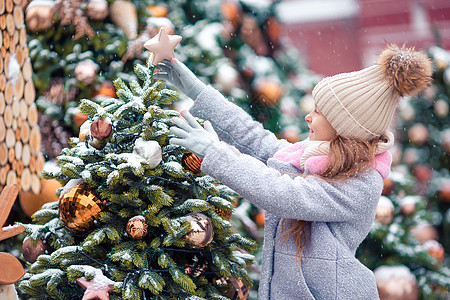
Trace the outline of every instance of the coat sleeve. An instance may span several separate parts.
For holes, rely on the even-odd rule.
[[[299,176],[292,178],[287,174],[282,173],[247,155],[241,153],[235,148],[220,141],[210,147],[202,163],[202,171],[217,179],[257,206],[279,217],[309,221],[332,222],[341,222],[358,220],[367,214],[368,206],[374,207],[378,201],[381,193],[383,183],[380,175],[375,171],[362,174],[343,182],[328,182],[314,176]]]
[[[234,146],[242,152],[265,162],[271,157],[280,149],[290,145],[286,140],[279,140],[272,132],[265,130],[261,124],[255,120],[242,109],[236,105],[228,101],[216,90],[209,86],[203,90],[194,103],[190,111],[194,116],[209,120],[222,141]]]

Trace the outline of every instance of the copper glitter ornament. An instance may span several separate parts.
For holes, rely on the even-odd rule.
[[[196,254],[194,254],[192,258],[191,262],[185,265],[185,274],[195,277],[199,276],[207,269],[208,265],[208,261],[202,256],[200,256]]]
[[[216,208],[215,209],[216,213],[221,217],[229,221],[231,217],[232,213],[232,211],[227,211],[222,209]]]
[[[112,125],[110,120],[106,119],[97,119],[92,122],[92,123],[90,127],[90,132],[93,137],[94,138],[99,140],[102,141],[110,137],[112,132]]]
[[[388,225],[392,223],[394,216],[394,207],[391,200],[385,196],[381,196],[376,209],[376,213],[375,220],[379,222],[379,223],[386,224]]]
[[[185,169],[190,171],[196,174],[201,172],[201,167],[202,159],[196,155],[192,153],[187,153],[183,155],[181,162],[181,164]]]
[[[397,265],[391,266],[384,265],[379,267],[374,270],[374,274],[376,279],[379,296],[381,300],[396,300],[394,299],[403,300],[418,300],[418,288],[416,279],[409,269],[405,266],[401,265]]]
[[[205,215],[201,213],[189,213],[186,217],[191,226],[191,230],[186,236],[186,240],[194,247],[204,247],[208,245],[213,239],[214,233],[212,224],[209,218]]]
[[[82,234],[93,228],[100,212],[101,212],[105,204],[104,202],[94,195],[86,185],[82,184],[73,188],[61,197],[59,203],[59,215],[62,222],[68,229],[76,234]]]
[[[51,250],[51,249],[50,245],[46,243],[41,239],[36,242],[38,243],[33,243],[29,237],[26,237],[23,242],[22,249],[22,254],[24,258],[24,259],[30,263],[34,263],[37,259],[39,255],[44,254],[49,254]]]
[[[144,216],[135,216],[130,219],[127,223],[126,227],[126,231],[129,236],[134,239],[141,239],[147,235],[148,233],[148,225]]]
[[[249,290],[240,279],[230,278],[222,278],[217,280],[216,279],[216,283],[219,287],[223,287],[225,288],[224,292],[224,296],[225,296],[231,299],[242,300],[244,300],[248,298],[249,294]]]

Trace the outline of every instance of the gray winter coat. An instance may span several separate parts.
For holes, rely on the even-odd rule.
[[[202,170],[231,188],[248,200],[266,211],[264,240],[262,262],[262,271],[259,290],[259,299],[301,300],[318,299],[362,299],[366,300],[379,299],[374,274],[355,258],[355,251],[368,233],[374,220],[377,203],[381,194],[383,183],[381,175],[376,171],[372,171],[343,182],[330,183],[313,176],[303,177],[295,175],[301,171],[287,163],[274,159],[273,155],[279,150],[290,145],[287,141],[278,139],[274,134],[266,130],[239,107],[229,102],[217,91],[208,86],[198,97],[190,111],[193,115],[210,121],[222,141],[210,147],[202,163]],[[302,256],[301,268],[297,259],[295,242],[291,237],[284,244],[280,238],[282,218],[310,221],[310,236]]]

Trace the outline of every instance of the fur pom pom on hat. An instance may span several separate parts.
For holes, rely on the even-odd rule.
[[[400,47],[396,45],[388,45],[377,58],[377,64],[358,71],[338,74],[324,79],[317,84],[312,93],[316,105],[338,134],[344,137],[358,137],[368,140],[382,136],[390,125],[400,98],[405,95],[413,95],[421,91],[431,83],[432,69],[431,62],[425,54],[416,51],[412,48]]]

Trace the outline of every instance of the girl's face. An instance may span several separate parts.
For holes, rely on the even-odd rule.
[[[329,141],[334,138],[337,134],[335,130],[327,120],[320,112],[316,106],[309,114],[304,117],[307,122],[310,130],[309,135],[309,139],[312,141]]]

